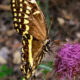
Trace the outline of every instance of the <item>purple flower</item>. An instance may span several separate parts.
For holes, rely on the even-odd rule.
[[[68,79],[69,80],[73,80],[71,79],[75,77],[73,76],[76,76],[80,74],[80,44],[78,43],[79,44],[75,44],[67,43],[69,44],[64,44],[59,51],[56,58],[55,64],[54,68],[55,66],[55,72],[56,72],[59,79],[57,80],[66,80],[67,77]]]

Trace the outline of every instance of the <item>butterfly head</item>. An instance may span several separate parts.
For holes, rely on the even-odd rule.
[[[43,51],[45,53],[47,53],[51,51],[50,48],[51,44],[51,40],[49,39],[48,39],[44,42]]]

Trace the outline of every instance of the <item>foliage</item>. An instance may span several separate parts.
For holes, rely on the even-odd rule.
[[[40,2],[41,1],[37,0],[37,3],[40,7]]]
[[[3,76],[11,75],[13,73],[12,68],[10,68],[8,69],[6,65],[2,65],[0,68],[0,78],[5,77]]]
[[[38,67],[38,68],[42,68],[44,70],[42,71],[45,75],[49,72],[52,71],[53,63],[54,62],[48,62],[45,64],[46,63],[41,63]]]

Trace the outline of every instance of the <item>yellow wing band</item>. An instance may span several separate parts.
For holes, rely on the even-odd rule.
[[[32,42],[33,38],[30,34],[30,39],[28,40],[29,46],[28,44],[29,50],[29,61],[31,68],[33,66],[33,62],[32,53]]]

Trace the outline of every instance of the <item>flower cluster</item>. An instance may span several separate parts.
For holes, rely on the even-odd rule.
[[[67,77],[68,80],[72,80],[73,77],[79,75],[80,73],[80,44],[78,44],[80,43],[76,44],[66,43],[68,44],[64,44],[59,51],[56,58],[55,65],[55,72],[56,72],[59,79],[57,80],[66,80]]]

